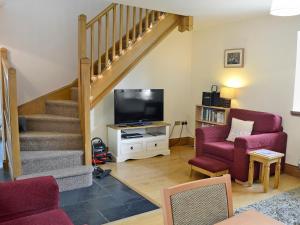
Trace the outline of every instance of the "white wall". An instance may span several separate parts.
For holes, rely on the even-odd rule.
[[[18,102],[21,104],[66,85],[76,79],[77,61],[77,17],[82,13],[86,14],[90,18],[96,15],[110,3],[110,1],[102,0],[8,0],[0,9],[0,45],[9,49],[11,61],[17,70],[18,94]]]
[[[187,120],[189,111],[188,112],[189,97],[187,94],[190,80],[191,44],[191,33],[187,32],[181,33],[175,30],[165,39],[142,60],[116,87],[116,89],[143,89],[160,88],[164,89],[165,95],[165,108],[164,106],[165,121],[173,124],[175,120]],[[102,137],[106,143],[107,135],[106,124],[114,124],[113,91],[100,102],[91,112],[91,124],[92,136]],[[182,137],[191,136],[191,133],[188,128],[184,128]],[[180,127],[175,127],[173,137],[179,137]]]
[[[250,109],[275,113],[283,116],[283,123],[285,131],[289,134],[287,156],[287,162],[296,166],[300,157],[300,140],[299,136],[300,128],[300,118],[289,115],[292,109],[297,45],[297,33],[300,29],[300,17],[283,18],[267,16],[246,21],[242,21],[213,28],[203,31],[194,32],[192,38],[192,70],[191,88],[192,104],[190,105],[191,119],[194,112],[194,105],[201,102],[201,92],[209,89],[211,84],[225,84],[231,80],[238,80],[241,84],[234,106]],[[223,62],[224,50],[231,48],[245,48],[245,67],[240,69],[227,69],[223,67]]]

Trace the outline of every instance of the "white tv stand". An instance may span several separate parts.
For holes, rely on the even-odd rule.
[[[169,144],[169,128],[170,124],[163,122],[154,122],[149,125],[141,126],[128,126],[108,125],[108,146],[110,151],[117,162],[123,162],[129,159],[138,159],[147,158],[159,155],[170,155]],[[121,137],[123,133],[138,133],[143,135],[143,137],[126,139]]]

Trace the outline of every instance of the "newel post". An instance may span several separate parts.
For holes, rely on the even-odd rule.
[[[80,113],[81,125],[83,136],[85,161],[85,165],[91,165],[91,145],[90,124],[90,98],[91,94],[90,81],[90,67],[91,63],[89,59],[85,57],[86,58],[81,58],[80,63],[80,79],[81,93],[80,91],[81,106]]]

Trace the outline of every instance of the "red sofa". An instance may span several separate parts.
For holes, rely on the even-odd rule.
[[[0,183],[0,225],[74,225],[64,211],[58,207],[59,201],[59,195],[58,186],[54,178],[49,176],[50,177],[43,177],[20,180],[10,182]]]
[[[205,157],[217,160],[228,165],[230,173],[233,178],[243,182],[248,181],[249,156],[246,154],[250,151],[263,148],[283,153],[286,153],[287,134],[283,132],[282,123],[282,119],[280,116],[268,113],[239,109],[231,109],[229,114],[228,125],[200,128],[196,129],[196,159],[189,160],[189,163],[197,166],[197,157],[205,156]],[[225,141],[230,131],[231,122],[232,118],[236,118],[242,120],[254,121],[253,131],[251,136],[236,138],[234,142]],[[257,177],[258,171],[258,164],[255,165],[255,177]],[[285,158],[282,159],[282,169],[284,168]],[[274,173],[274,164],[271,168],[271,173]],[[214,164],[209,166],[214,167]]]

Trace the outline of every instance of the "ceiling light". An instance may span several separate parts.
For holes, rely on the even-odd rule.
[[[292,16],[299,15],[300,13],[300,1],[298,0],[272,0],[272,4],[270,12],[271,15],[278,16]]]

